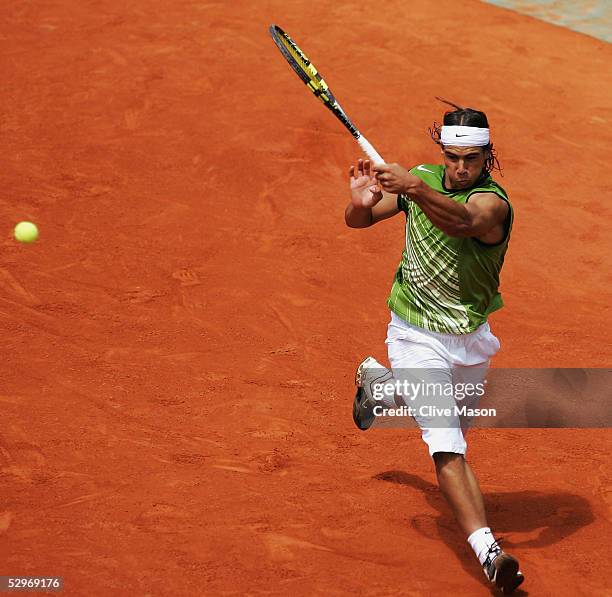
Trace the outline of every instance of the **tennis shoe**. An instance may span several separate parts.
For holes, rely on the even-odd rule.
[[[356,425],[359,429],[364,431],[370,428],[375,419],[374,408],[378,403],[379,406],[382,402],[374,397],[374,385],[384,383],[392,378],[392,372],[376,361],[373,357],[369,356],[360,363],[356,370],[355,383],[357,387],[353,405],[353,419]]]
[[[502,550],[498,540],[489,549],[483,567],[484,572],[487,579],[505,594],[510,594],[524,581],[524,577],[520,570],[518,561],[512,556],[506,553]]]

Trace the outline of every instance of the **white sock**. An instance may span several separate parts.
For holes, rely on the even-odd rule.
[[[495,538],[489,527],[483,527],[473,532],[468,538],[467,540],[478,558],[481,565],[483,565],[491,547],[495,542]]]

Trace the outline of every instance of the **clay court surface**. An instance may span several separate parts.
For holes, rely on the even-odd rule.
[[[483,575],[436,487],[432,464],[416,430],[356,431],[350,413],[354,367],[366,353],[385,360],[386,299],[404,242],[401,216],[368,230],[346,229],[342,216],[348,198],[345,171],[360,154],[354,141],[295,77],[267,35],[268,24],[280,23],[310,55],[347,111],[387,160],[404,164],[437,163],[439,155],[426,130],[444,112],[435,95],[487,111],[517,220],[501,283],[506,305],[490,322],[503,343],[495,367],[603,367],[609,365],[610,293],[609,179],[611,50],[604,42],[476,1],[384,1],[371,10],[356,2],[240,2],[31,0],[4,4],[0,11],[1,68],[0,215],[3,227],[0,272],[1,377],[0,480],[0,574],[64,576],[66,595],[490,595]],[[491,526],[520,560],[528,595],[610,595],[611,435],[608,429],[474,430],[468,454],[486,495]],[[39,224],[42,239],[33,246],[18,245],[10,236],[13,224],[26,218]]]

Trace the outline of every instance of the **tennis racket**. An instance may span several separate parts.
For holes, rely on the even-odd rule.
[[[342,108],[317,70],[307,57],[294,42],[289,35],[276,25],[270,25],[269,31],[273,40],[289,64],[307,86],[340,121],[344,125],[357,141],[364,153],[375,163],[385,163],[381,156],[360,132]]]

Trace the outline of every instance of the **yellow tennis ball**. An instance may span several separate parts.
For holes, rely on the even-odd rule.
[[[15,239],[21,242],[26,243],[31,243],[35,242],[38,238],[39,234],[37,226],[33,222],[23,221],[17,224],[14,229],[14,233]]]

